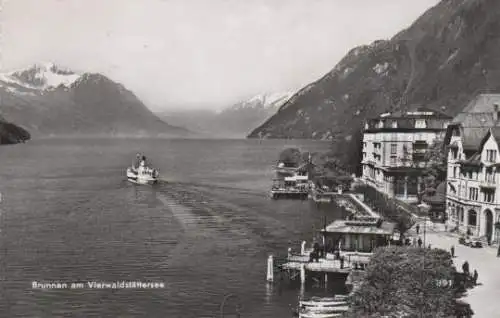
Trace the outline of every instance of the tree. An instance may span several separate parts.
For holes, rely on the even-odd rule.
[[[406,145],[403,146],[403,153],[399,160],[404,167],[412,167],[421,171],[415,174],[420,178],[420,187],[421,191],[417,193],[419,201],[420,202],[424,194],[430,189],[436,189],[438,185],[446,179],[447,159],[447,155],[444,150],[443,141],[437,138],[430,146],[426,148],[422,160],[414,160],[412,153],[408,149]]]
[[[353,292],[349,317],[455,317],[457,306],[457,299],[462,295],[456,292],[456,272],[450,253],[444,250],[393,246],[376,249],[365,272],[365,276],[359,288]]]
[[[279,162],[281,162],[287,167],[296,167],[300,165],[302,161],[302,155],[299,149],[295,148],[287,148],[281,152],[279,156]]]
[[[415,221],[410,214],[402,209],[397,202],[386,195],[379,192],[374,188],[367,185],[360,185],[355,188],[356,192],[363,194],[368,204],[378,213],[384,218],[396,224],[396,228],[400,234],[400,242],[404,240],[405,233],[414,225]]]

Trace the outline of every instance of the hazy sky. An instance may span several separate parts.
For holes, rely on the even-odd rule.
[[[149,106],[156,109],[177,107],[221,107],[258,93],[284,91],[302,87],[328,72],[354,46],[368,44],[377,39],[387,39],[412,22],[427,9],[436,4],[439,0],[12,0],[3,2],[2,17],[1,69],[6,70],[25,67],[38,62],[50,61],[77,71],[92,71],[101,72],[131,89]]]

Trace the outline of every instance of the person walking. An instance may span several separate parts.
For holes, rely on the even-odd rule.
[[[468,261],[465,261],[462,266],[463,272],[467,275],[469,275],[469,265]]]
[[[418,236],[419,234],[420,226],[418,223],[416,226],[416,232]]]
[[[476,269],[475,268],[473,275],[473,281],[474,285],[477,285],[478,274]]]
[[[422,247],[422,241],[420,237],[419,236],[417,243],[419,248]]]
[[[451,253],[451,257],[454,258],[455,256],[455,249],[453,245],[452,245],[450,249]]]

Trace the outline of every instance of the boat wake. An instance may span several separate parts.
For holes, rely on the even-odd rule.
[[[198,222],[199,218],[192,213],[191,209],[182,205],[178,204],[172,200],[167,199],[164,195],[160,195],[156,198],[162,202],[164,206],[168,207],[172,214],[183,228],[185,230],[192,230],[199,226]]]

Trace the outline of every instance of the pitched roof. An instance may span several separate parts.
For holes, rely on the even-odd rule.
[[[460,164],[465,165],[472,166],[476,166],[481,165],[481,154],[478,152],[477,152],[467,159],[463,160],[460,161]]]
[[[458,126],[460,129],[463,145],[465,149],[470,149],[474,150],[478,149],[484,137],[488,132],[489,128],[499,126],[500,124],[496,115],[494,105],[496,104],[500,106],[500,94],[479,94],[472,99],[467,105],[453,120],[449,127]],[[449,129],[446,134],[449,135]]]
[[[491,128],[491,131],[494,137],[497,141],[497,142],[500,141],[500,126],[496,126]]]
[[[469,103],[461,112],[468,113],[485,113],[494,111],[493,107],[494,103],[500,105],[500,94],[479,94],[472,99]]]
[[[474,112],[470,113],[462,112],[455,116],[451,124],[459,124],[465,127],[476,127],[491,126],[495,124],[494,113],[492,112],[480,112],[482,113]]]
[[[480,146],[483,139],[488,132],[490,127],[486,126],[487,127],[462,127],[461,131],[462,141],[463,147],[466,149],[472,149],[477,150]]]
[[[500,127],[498,126],[494,127],[492,127],[488,129],[487,133],[485,134],[484,135],[480,142],[478,149],[479,150],[481,150],[485,143],[491,135],[492,135],[497,143],[497,145],[500,140]]]

